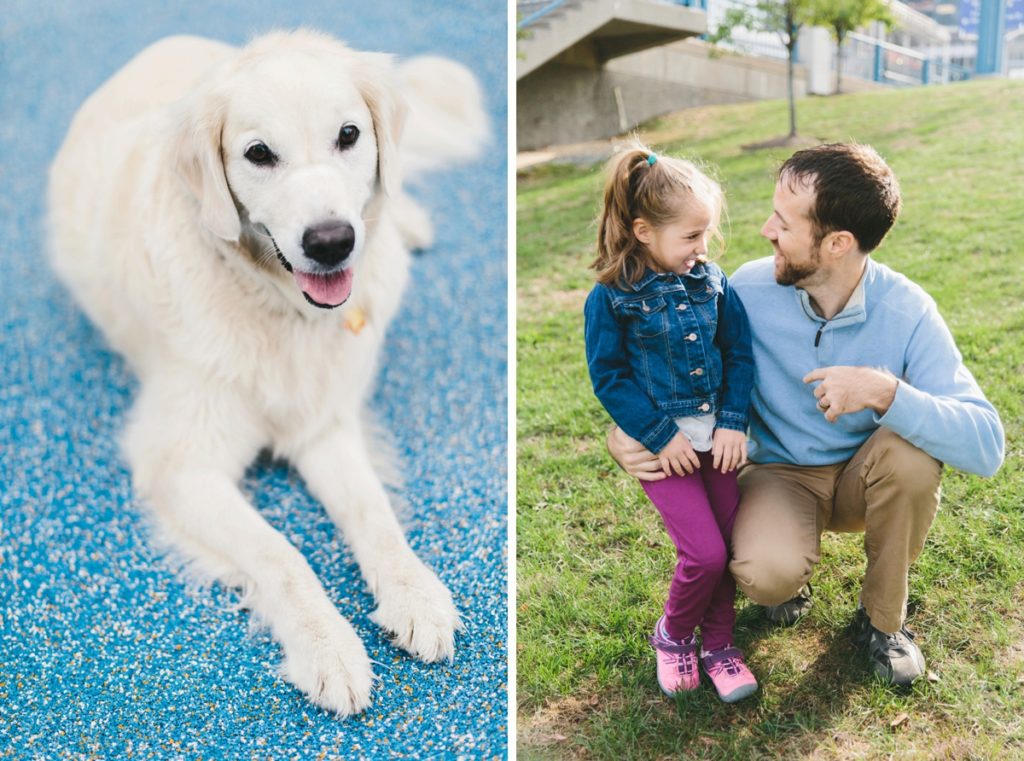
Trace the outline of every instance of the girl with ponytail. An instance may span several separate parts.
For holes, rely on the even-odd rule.
[[[757,682],[733,642],[735,583],[728,569],[730,538],[738,500],[735,470],[746,460],[746,428],[754,372],[749,325],[742,305],[711,253],[725,250],[720,225],[725,203],[721,186],[688,160],[658,155],[638,142],[609,160],[599,230],[597,256],[592,266],[598,279],[585,304],[585,337],[588,366],[595,394],[620,428],[658,455],[666,479],[640,483],[660,513],[676,549],[677,563],[663,611],[649,639],[656,652],[658,684],[667,695],[699,687],[698,660],[724,702],[733,702],[756,692]]]

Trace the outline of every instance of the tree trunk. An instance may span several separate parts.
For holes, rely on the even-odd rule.
[[[841,83],[842,47],[845,35],[841,31],[837,30],[837,38],[836,71],[836,83],[835,94],[841,94]]]
[[[792,41],[789,46],[789,51],[787,71],[787,79],[790,127],[789,138],[797,137],[796,113],[794,88],[795,50],[795,45]]]
[[[797,135],[796,113],[794,89],[794,76],[797,33],[794,16],[791,4],[787,3],[786,18],[788,37],[787,48],[788,52],[787,81],[789,105],[790,128],[789,137],[794,139]]]

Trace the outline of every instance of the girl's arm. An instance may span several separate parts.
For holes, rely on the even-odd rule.
[[[751,332],[746,312],[735,290],[729,285],[727,277],[722,273],[723,292],[718,298],[718,322],[716,341],[722,353],[723,363],[723,379],[720,397],[720,409],[717,416],[717,427],[746,432],[748,423],[749,406],[755,371],[751,343]]]
[[[651,452],[658,453],[668,444],[679,430],[673,419],[660,411],[634,379],[628,366],[625,342],[625,326],[620,323],[614,313],[608,288],[599,284],[591,291],[584,306],[586,357],[595,394],[616,423],[630,436],[639,441]]]

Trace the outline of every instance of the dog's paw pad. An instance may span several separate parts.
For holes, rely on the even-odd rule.
[[[454,645],[455,633],[464,629],[460,615],[453,602],[449,590],[431,573],[431,578],[418,584],[400,584],[382,590],[378,597],[379,607],[369,616],[375,623],[393,634],[394,643],[415,657],[425,662],[451,661],[454,656]]]

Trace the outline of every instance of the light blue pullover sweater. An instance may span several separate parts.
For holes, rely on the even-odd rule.
[[[730,279],[749,316],[756,372],[750,419],[751,461],[759,463],[777,462],[807,466],[829,465],[848,460],[879,426],[884,426],[947,465],[988,477],[998,470],[1004,455],[1004,434],[1000,419],[968,370],[931,296],[904,276],[869,258],[864,276],[845,308],[828,322],[815,313],[805,290],[775,283],[773,259],[769,257],[742,265]],[[893,404],[882,417],[869,410],[841,416],[830,424],[817,408],[812,385],[801,382],[805,375],[815,369],[835,365],[869,366],[888,369],[900,380]]]

